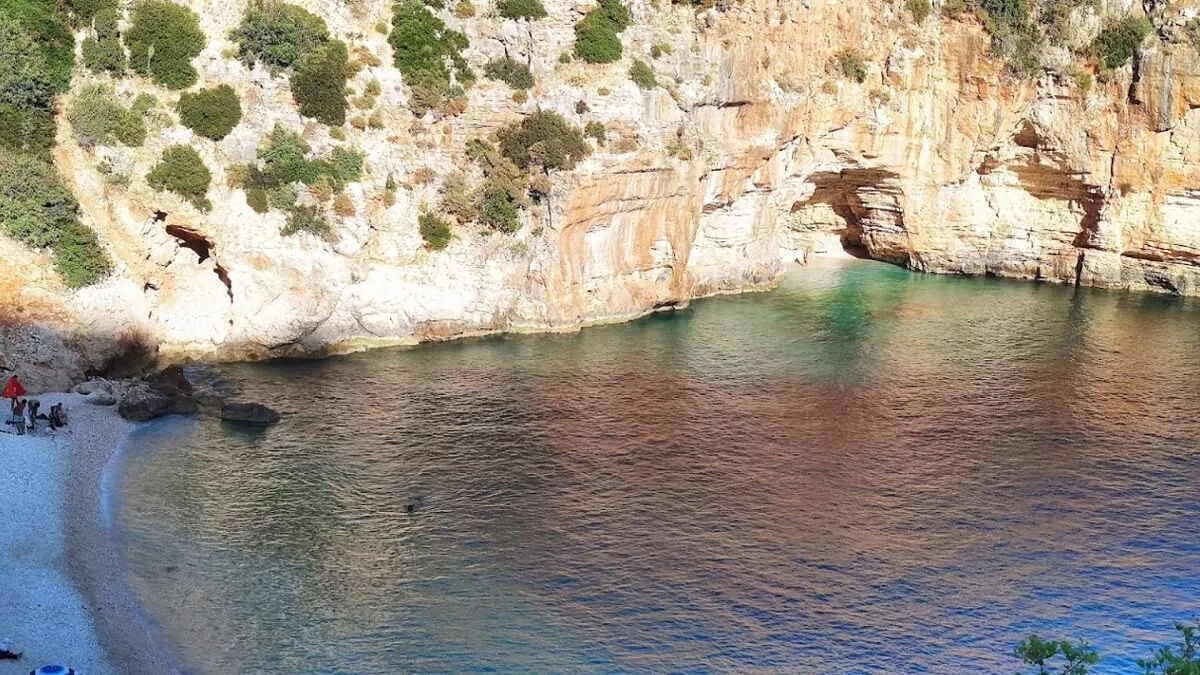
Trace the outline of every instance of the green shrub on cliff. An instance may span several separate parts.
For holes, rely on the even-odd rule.
[[[592,11],[575,26],[576,37],[575,56],[589,63],[611,63],[620,59],[623,52],[623,47],[619,35],[623,28],[611,19],[611,17],[601,8]]]
[[[91,21],[94,16],[103,11],[114,11],[118,9],[120,4],[119,0],[67,0],[66,3],[75,17],[77,25],[86,24]]]
[[[342,126],[346,120],[347,101],[345,92],[348,75],[348,54],[345,43],[334,40],[326,43],[311,54],[301,63],[292,79],[292,91],[299,105],[301,114],[331,126]]]
[[[52,163],[31,156],[0,151],[0,222],[9,235],[26,245],[36,248],[50,247],[55,253],[58,270],[68,285],[76,288],[93,283],[103,277],[111,267],[109,259],[97,241],[95,233],[78,221],[78,204],[68,188],[63,185]]]
[[[447,247],[452,236],[449,222],[433,214],[427,213],[421,213],[418,219],[419,231],[428,248],[432,250],[440,250]]]
[[[473,84],[475,77],[461,52],[469,46],[467,35],[450,29],[417,0],[408,0],[395,6],[393,17],[393,29],[388,39],[394,50],[394,62],[410,89],[409,107],[419,117],[432,109],[452,113],[465,106],[455,105],[447,107],[446,103],[463,97],[463,89]]]
[[[547,16],[547,12],[541,0],[501,0],[498,6],[499,12],[502,17],[509,19],[524,19],[535,20],[543,18]]]
[[[580,129],[555,112],[542,110],[523,118],[520,122],[508,125],[497,132],[501,153],[522,170],[533,166],[539,166],[546,170],[572,169],[582,159],[592,152]]]
[[[132,27],[125,33],[125,39],[130,51],[130,67],[141,75],[150,76],[156,84],[172,89],[184,89],[195,84],[199,75],[190,62],[199,54],[206,44],[206,38],[196,14],[186,7],[167,0],[140,0],[132,7]]]
[[[509,57],[490,60],[485,66],[484,71],[485,76],[491,79],[504,82],[514,89],[531,89],[534,85],[533,76],[528,66]]]
[[[129,147],[138,147],[144,143],[147,131],[141,115],[137,112],[123,107],[115,99],[110,89],[102,85],[92,85],[81,90],[70,107],[67,117],[80,145],[87,147],[98,145],[110,145],[116,140]]]
[[[0,77],[9,82],[19,81],[18,73],[29,71],[29,64],[11,59],[10,54],[27,49],[29,41],[41,55],[36,66],[45,69],[45,73],[38,76],[48,78],[53,90],[60,93],[68,89],[75,60],[75,42],[73,34],[67,25],[64,14],[54,0],[0,0],[0,23],[12,22],[11,29],[0,29],[0,70],[9,70]],[[16,38],[12,29],[24,35]]]
[[[906,0],[906,7],[912,16],[914,22],[919,25],[923,23],[930,14],[932,10],[929,0]]]
[[[123,76],[127,70],[128,62],[121,40],[118,28],[119,16],[118,10],[109,8],[98,11],[92,21],[94,35],[85,39],[82,46],[82,54],[85,66],[95,72],[107,72],[118,77]]]
[[[322,238],[328,238],[332,232],[321,208],[316,206],[295,206],[289,210],[285,226],[280,232],[285,236],[291,236],[301,233],[309,233]]]
[[[242,114],[238,96],[229,85],[220,85],[214,88],[201,90],[195,93],[185,92],[181,96],[177,106],[183,125],[191,129],[201,136],[218,141],[226,137],[241,120]]]
[[[841,76],[859,83],[865,82],[868,72],[868,63],[864,55],[856,49],[850,48],[845,48],[836,53],[833,58],[832,69]]]
[[[323,19],[298,6],[276,0],[258,0],[249,6],[241,24],[229,35],[239,46],[239,57],[250,65],[260,62],[269,67],[291,68],[299,64],[324,45],[329,39],[328,29]]]
[[[1107,26],[1096,36],[1093,46],[1106,68],[1117,68],[1125,65],[1138,51],[1142,42],[1152,31],[1153,27],[1145,17],[1134,17],[1130,16]]]
[[[199,208],[205,209],[207,191],[212,179],[211,173],[195,150],[188,146],[174,145],[164,150],[161,161],[147,174],[147,183],[157,190],[173,192],[190,200]]]
[[[25,31],[24,26],[0,14],[0,66],[0,104],[7,104],[19,109],[50,111],[53,107],[53,99],[56,93],[56,82],[45,55],[31,34]]]
[[[657,83],[655,75],[652,68],[646,63],[639,59],[634,61],[629,71],[630,79],[640,88],[644,90],[650,90],[657,87]]]

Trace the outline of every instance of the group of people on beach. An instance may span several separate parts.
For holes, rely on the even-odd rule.
[[[35,399],[18,399],[14,398],[11,405],[12,417],[9,423],[16,427],[17,435],[34,434],[38,427],[39,422],[45,422],[49,429],[53,431],[66,425],[66,413],[61,403],[52,405],[48,414],[40,412],[41,402]]]
[[[52,431],[66,425],[66,413],[61,403],[52,405],[49,414],[40,412],[41,404],[39,400],[22,398],[26,392],[17,377],[13,375],[4,388],[3,397],[12,399],[11,408],[11,417],[6,423],[15,427],[18,435],[32,434],[36,432],[39,422],[44,422]]]

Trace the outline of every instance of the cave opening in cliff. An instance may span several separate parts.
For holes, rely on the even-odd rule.
[[[872,258],[865,237],[865,227],[875,211],[900,212],[889,184],[895,181],[895,174],[880,169],[848,169],[843,171],[814,173],[808,180],[814,187],[812,195],[808,199],[794,203],[790,210],[808,229],[829,235],[831,246],[834,235],[843,253],[860,258]]]

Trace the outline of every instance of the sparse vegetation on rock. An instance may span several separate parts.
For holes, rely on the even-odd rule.
[[[635,59],[629,71],[630,78],[638,87],[644,90],[654,89],[657,85],[657,81],[654,73],[651,67],[643,61]]]
[[[422,116],[430,110],[440,110],[446,113],[452,112],[454,108],[446,108],[447,103],[459,98],[465,98],[464,88],[473,84],[475,77],[461,53],[470,44],[466,35],[450,29],[417,0],[407,0],[395,7],[393,15],[393,29],[388,39],[395,51],[395,64],[410,89],[409,106],[417,116]]]
[[[532,73],[527,65],[508,57],[490,60],[484,67],[485,76],[491,79],[504,82],[514,89],[528,89],[534,87],[534,81]]]
[[[447,247],[452,236],[449,222],[431,213],[421,213],[418,218],[418,229],[428,248],[432,250],[440,250]]]
[[[297,66],[329,41],[329,31],[323,19],[296,5],[275,0],[258,0],[249,6],[241,24],[229,36],[239,45],[239,57],[250,65],[260,62],[269,67],[290,68]]]

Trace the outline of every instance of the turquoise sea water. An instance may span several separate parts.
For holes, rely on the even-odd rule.
[[[1200,614],[1200,305],[1177,299],[995,280],[920,276],[883,264],[858,262],[796,269],[775,292],[699,301],[686,311],[569,335],[502,337],[312,361],[226,366],[210,371],[249,398],[286,411],[284,422],[264,432],[246,432],[203,417],[149,424],[133,440],[121,468],[116,521],[134,588],[189,673],[592,672],[1013,673],[1019,665],[1010,652],[1027,632],[1090,641],[1101,649],[1100,673],[1132,672],[1132,660],[1173,639],[1171,623]]]

